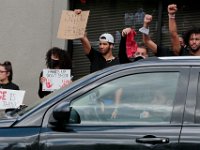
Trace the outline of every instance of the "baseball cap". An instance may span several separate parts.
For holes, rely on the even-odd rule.
[[[104,41],[114,44],[114,39],[112,35],[108,33],[105,33],[101,35],[100,34],[99,41]]]

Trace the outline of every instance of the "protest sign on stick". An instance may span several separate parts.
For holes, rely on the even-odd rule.
[[[16,90],[4,89],[0,89],[0,109],[18,108],[23,102],[24,97],[25,93],[25,91],[21,90]]]
[[[67,10],[63,10],[61,16],[59,27],[57,35],[58,38],[63,39],[71,39],[71,40],[80,38],[84,36],[88,19],[89,15],[89,11],[82,11],[81,14],[77,14],[73,11]]]
[[[53,91],[61,88],[62,87],[66,86],[71,83],[71,70],[69,69],[43,69],[43,76],[44,82],[42,84],[42,90],[45,91]]]

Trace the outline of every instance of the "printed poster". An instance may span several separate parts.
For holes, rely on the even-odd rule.
[[[0,109],[4,109],[2,110],[12,108],[17,108],[23,103],[24,95],[25,95],[25,91],[21,90],[16,90],[4,89],[0,89]]]
[[[66,86],[71,83],[71,70],[69,69],[43,69],[43,77],[42,90],[45,91],[53,91],[61,88],[65,86]]]

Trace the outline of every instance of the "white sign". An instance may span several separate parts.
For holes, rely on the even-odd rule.
[[[57,89],[61,89],[60,88],[65,86],[71,83],[71,70],[69,69],[43,69],[43,75],[42,90],[45,91],[53,91]]]
[[[25,93],[25,91],[21,90],[16,90],[4,89],[0,89],[0,109],[18,108],[23,102],[24,97]]]

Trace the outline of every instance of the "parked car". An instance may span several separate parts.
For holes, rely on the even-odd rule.
[[[13,111],[9,117],[0,119],[0,149],[3,150],[62,150],[100,150],[104,149],[115,150],[147,150],[145,149],[182,150],[191,149],[195,150],[200,149],[200,67],[200,57],[170,57],[160,59],[152,58],[138,61],[133,63],[118,65],[101,70],[86,76],[74,82],[68,87],[56,91],[42,99],[32,106]]]

